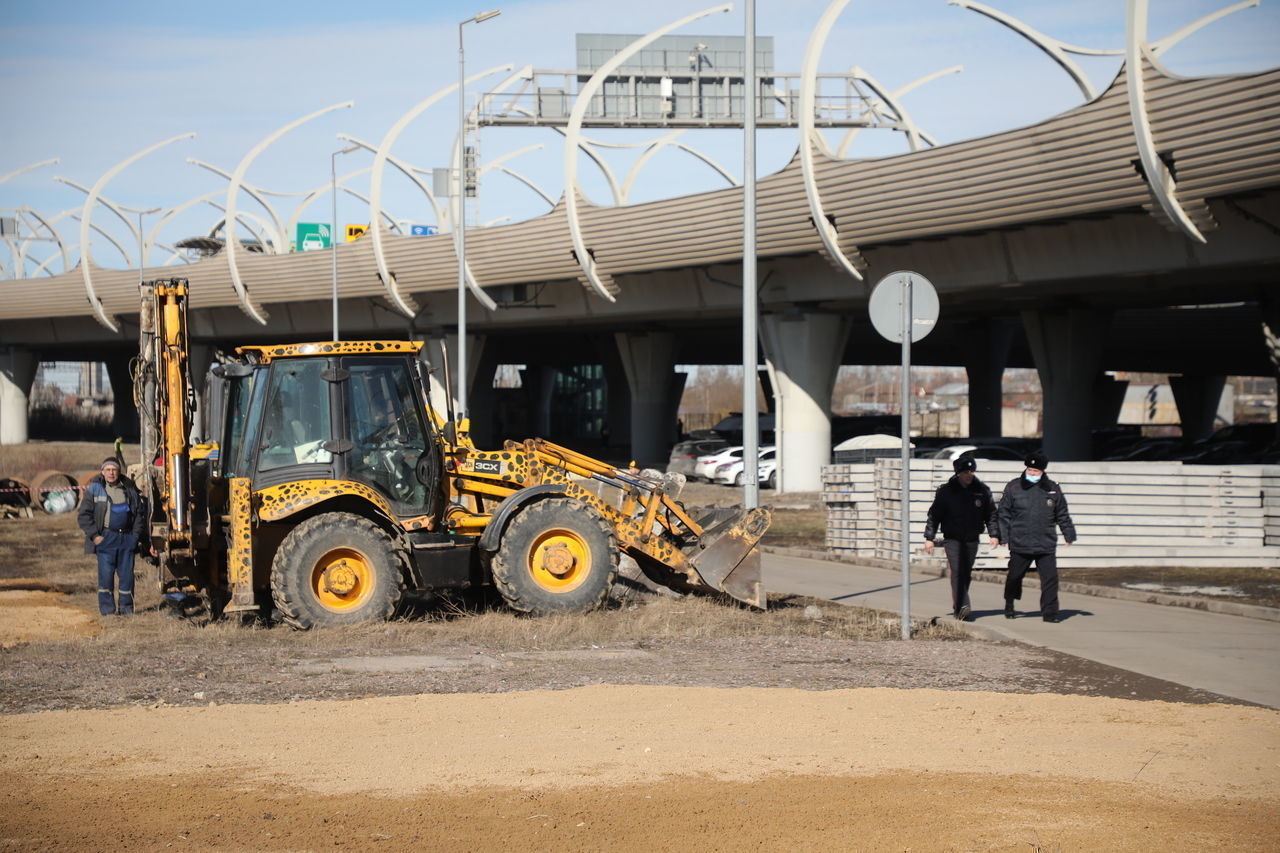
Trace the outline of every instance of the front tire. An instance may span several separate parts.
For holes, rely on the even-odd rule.
[[[300,523],[283,540],[272,563],[271,584],[273,602],[286,623],[301,630],[384,620],[392,615],[401,593],[399,559],[393,542],[386,532],[368,519],[353,514],[336,512],[319,515]]]
[[[567,498],[549,498],[527,506],[516,515],[503,533],[500,545],[489,562],[496,586],[512,610],[537,616],[594,610],[602,604],[615,580],[619,558],[608,526],[595,512],[579,501]]]

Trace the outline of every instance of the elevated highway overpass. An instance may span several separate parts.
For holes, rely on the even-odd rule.
[[[864,317],[869,283],[896,269],[916,269],[937,285],[943,310],[937,331],[916,348],[916,363],[964,365],[970,374],[972,433],[999,434],[1000,374],[1006,366],[1036,366],[1045,390],[1046,450],[1054,458],[1085,458],[1090,427],[1114,417],[1119,397],[1100,377],[1105,369],[1182,372],[1180,407],[1197,412],[1225,374],[1265,375],[1275,371],[1262,322],[1280,330],[1275,298],[1280,262],[1280,69],[1232,77],[1176,78],[1144,52],[1142,86],[1135,89],[1125,69],[1097,99],[1035,126],[904,155],[872,160],[841,160],[817,150],[809,171],[800,157],[758,184],[761,338],[778,416],[785,489],[814,489],[817,464],[828,457],[831,384],[839,364],[895,363],[897,348],[875,337]],[[643,461],[665,458],[683,381],[674,364],[735,362],[739,349],[742,190],[733,188],[624,207],[599,207],[580,199],[577,227],[590,259],[580,263],[565,203],[535,220],[467,231],[467,261],[476,284],[501,304],[494,311],[469,311],[471,408],[479,434],[498,428],[486,390],[496,364],[526,364],[536,427],[547,419],[537,388],[557,368],[601,363],[609,380],[611,429]],[[40,360],[92,358],[107,361],[120,399],[135,344],[138,272],[94,267],[48,278],[9,281],[0,308],[0,440],[25,440],[25,395]],[[144,278],[182,275],[191,283],[192,335],[207,359],[215,347],[251,342],[315,340],[330,336],[331,253],[323,251],[286,255],[238,255],[233,269],[224,253],[188,266],[144,269]],[[410,239],[385,232],[336,248],[343,336],[444,337],[456,332],[457,258],[449,235]],[[1189,430],[1205,425],[1184,413]]]

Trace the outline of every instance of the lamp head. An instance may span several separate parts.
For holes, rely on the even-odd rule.
[[[500,9],[494,9],[479,13],[471,19],[477,24],[498,16],[502,13]]]

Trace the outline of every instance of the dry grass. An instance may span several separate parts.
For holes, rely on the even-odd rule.
[[[1140,583],[1169,587],[1169,593],[1280,608],[1280,567],[1154,567],[1130,566],[1125,567],[1072,568],[1060,570],[1060,576],[1063,581],[1118,587]],[[1204,587],[1219,587],[1232,589],[1229,594],[1199,596],[1193,590]]]
[[[53,642],[83,644],[105,643],[140,652],[169,648],[213,652],[226,647],[279,647],[287,653],[309,654],[320,648],[431,648],[433,644],[476,645],[500,651],[637,646],[652,642],[763,638],[897,639],[901,632],[896,615],[789,596],[775,597],[767,613],[754,612],[703,597],[663,598],[640,603],[620,604],[592,613],[532,619],[514,615],[493,598],[436,602],[389,623],[302,633],[226,619],[202,628],[173,617],[163,610],[154,569],[139,559],[136,585],[139,614],[131,620],[110,620],[97,638],[64,638]],[[94,558],[83,553],[83,539],[72,513],[54,516],[37,513],[34,519],[0,520],[0,589],[42,588],[71,594],[69,602],[89,612],[96,612]],[[110,444],[34,442],[23,446],[0,447],[0,471],[19,476],[48,468],[71,470],[94,466],[112,450]],[[777,528],[791,540],[814,527],[821,510],[787,509],[777,511]],[[942,640],[962,636],[958,630],[946,624],[921,627],[919,636]],[[818,619],[804,616],[807,604],[822,610]]]
[[[140,579],[138,615],[128,619],[108,618],[102,633],[94,637],[60,636],[39,644],[49,648],[75,646],[77,656],[93,658],[96,650],[109,656],[153,655],[161,651],[181,649],[181,656],[213,659],[224,652],[270,648],[286,657],[310,657],[319,652],[372,653],[410,648],[475,647],[496,653],[601,648],[642,648],[670,643],[763,639],[896,640],[900,637],[899,621],[893,614],[794,596],[777,598],[764,614],[701,597],[659,598],[644,603],[610,607],[590,613],[531,618],[517,615],[496,605],[483,609],[437,608],[387,622],[300,632],[278,625],[268,627],[259,621],[228,618],[204,625],[173,617]],[[913,635],[920,639],[946,640],[967,639],[967,635],[948,622],[920,625]],[[92,590],[81,585],[69,602],[92,612],[96,606]]]
[[[772,523],[761,541],[763,545],[817,549],[826,549],[826,513],[823,507],[819,506],[812,508],[774,508]]]

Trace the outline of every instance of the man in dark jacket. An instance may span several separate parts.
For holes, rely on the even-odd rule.
[[[105,615],[131,615],[134,611],[134,554],[147,543],[147,516],[144,503],[134,482],[121,474],[120,463],[115,457],[109,457],[102,462],[101,473],[87,485],[78,513],[77,523],[86,536],[86,553],[96,554],[98,565],[98,595],[100,614]],[[115,596],[115,584],[117,576],[119,583],[119,610]]]
[[[928,513],[924,535],[926,553],[933,553],[935,538],[940,526],[943,536],[943,546],[949,564],[954,617],[967,622],[971,611],[969,593],[972,569],[978,550],[980,537],[985,527],[992,536],[991,545],[996,545],[993,501],[990,489],[976,477],[976,460],[967,454],[952,461],[955,475],[938,488]]]
[[[1045,622],[1059,622],[1058,579],[1056,561],[1057,532],[1059,528],[1068,546],[1076,540],[1076,532],[1068,510],[1066,499],[1057,483],[1044,476],[1049,461],[1041,451],[1027,456],[1023,474],[1006,485],[997,509],[996,520],[999,540],[1010,547],[1010,558],[1004,593],[1006,618],[1015,618],[1014,601],[1021,599],[1023,578],[1033,562],[1037,565],[1041,585],[1040,612]]]

